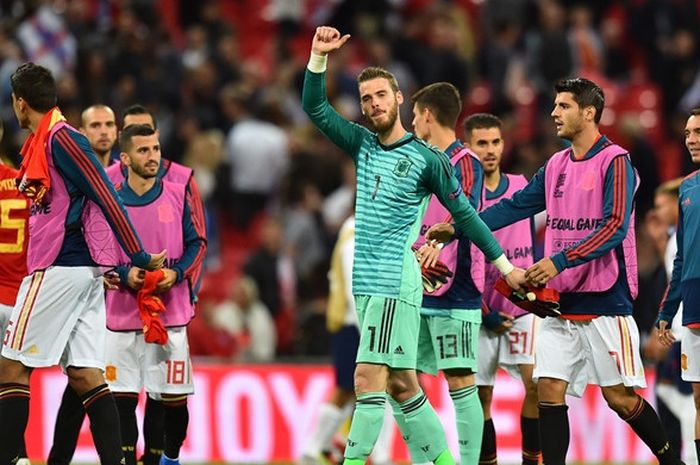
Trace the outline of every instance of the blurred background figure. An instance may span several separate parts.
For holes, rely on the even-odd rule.
[[[212,309],[212,322],[215,327],[227,331],[236,341],[237,352],[236,359],[242,362],[268,362],[274,359],[277,339],[275,325],[269,311],[259,298],[257,286],[251,278],[244,276],[233,284],[229,299]]]

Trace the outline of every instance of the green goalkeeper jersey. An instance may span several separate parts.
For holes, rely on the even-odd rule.
[[[435,193],[442,203],[451,213],[458,229],[470,238],[492,261],[504,252],[463,194],[447,156],[436,148],[428,145],[410,133],[390,146],[382,145],[375,134],[360,125],[344,120],[327,101],[325,86],[325,73],[313,73],[307,69],[303,89],[303,106],[313,122],[328,138],[351,156],[355,162],[357,174],[355,250],[352,283],[354,294],[395,298],[420,307],[422,299],[422,287],[420,270],[411,246],[417,238],[423,216],[427,207],[431,193]]]

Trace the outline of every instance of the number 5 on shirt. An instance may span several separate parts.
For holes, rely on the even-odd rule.
[[[11,218],[12,211],[19,211],[27,209],[27,200],[23,199],[2,199],[0,202],[0,253],[18,253],[22,252],[26,234],[26,220],[22,218]],[[2,231],[16,231],[16,235],[14,239],[6,240],[7,233]]]

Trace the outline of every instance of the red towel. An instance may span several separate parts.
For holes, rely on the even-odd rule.
[[[166,310],[164,303],[159,297],[154,295],[157,284],[165,277],[162,270],[145,271],[144,283],[142,288],[137,292],[137,302],[141,319],[144,325],[143,329],[145,339],[147,343],[155,343],[163,345],[167,343],[168,339],[168,333],[161,320],[159,314]]]
[[[45,114],[39,124],[36,131],[29,135],[20,152],[23,157],[17,178],[18,184],[18,188],[23,194],[37,203],[41,203],[44,196],[50,189],[50,181],[48,165],[45,148],[50,131],[57,122],[65,120],[58,107],[54,107]]]

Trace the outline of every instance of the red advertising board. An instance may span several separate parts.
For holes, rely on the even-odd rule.
[[[319,405],[325,400],[334,382],[330,367],[315,365],[246,365],[242,366],[200,365],[195,368],[196,395],[190,399],[190,423],[187,439],[181,454],[182,461],[205,462],[260,463],[293,461],[300,455],[304,441],[314,424]],[[651,462],[652,456],[645,445],[638,440],[627,424],[608,408],[597,387],[590,386],[582,399],[568,398],[571,433],[571,443],[568,462]],[[50,448],[55,418],[65,384],[65,377],[57,370],[36,370],[32,378],[31,416],[27,433],[29,458],[44,461]],[[492,412],[498,435],[499,463],[520,463],[520,407],[523,391],[520,382],[500,372],[496,382]],[[444,379],[424,377],[424,388],[443,421],[452,447],[456,452],[456,434],[454,426],[454,414]],[[74,462],[97,462],[87,422],[83,426]],[[407,461],[406,451],[396,430],[393,438],[395,461]],[[139,423],[142,419],[143,398],[138,411]],[[648,388],[640,394],[651,400]],[[654,378],[648,373],[650,384]]]

